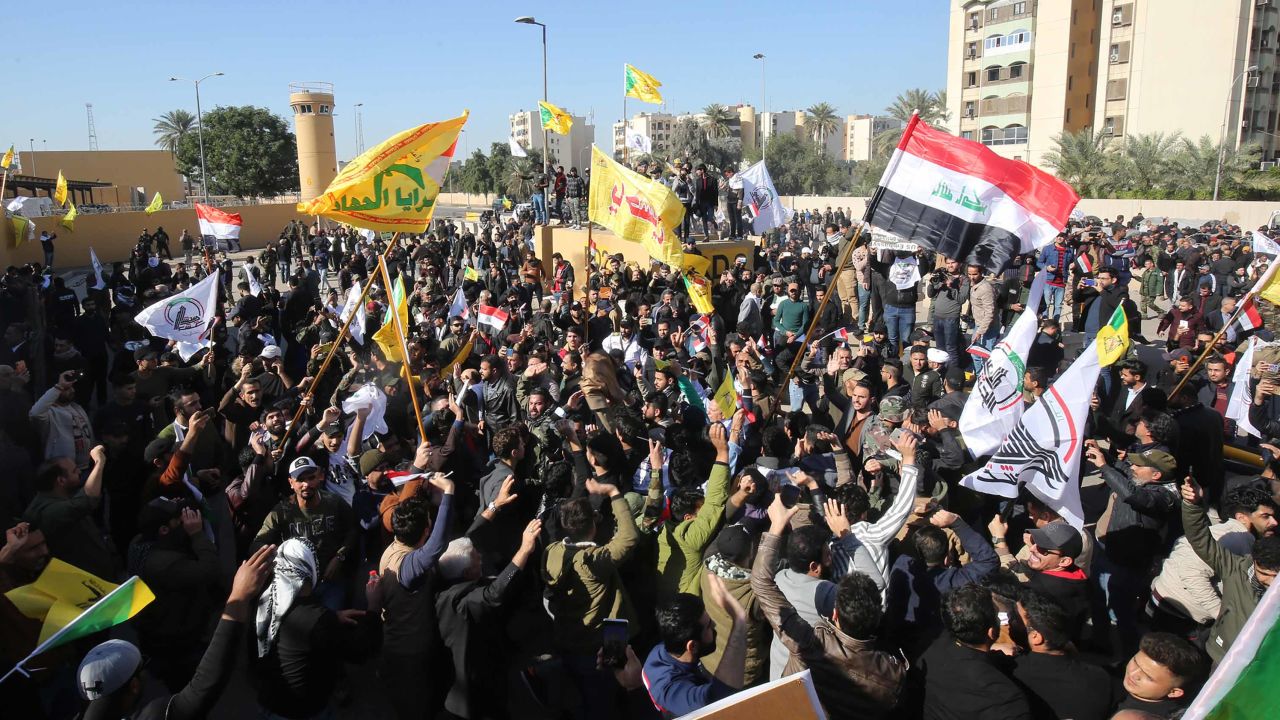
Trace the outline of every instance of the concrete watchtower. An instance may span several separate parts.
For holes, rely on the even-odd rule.
[[[337,158],[333,119],[334,99],[332,82],[300,82],[290,84],[290,104],[294,113],[300,188],[300,200],[305,203],[323,192],[337,175]]]

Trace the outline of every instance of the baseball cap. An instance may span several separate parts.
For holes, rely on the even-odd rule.
[[[295,479],[309,471],[315,469],[319,469],[314,460],[307,456],[303,456],[295,459],[289,466],[289,473],[290,477]]]
[[[322,426],[320,429],[323,435],[330,436],[338,436],[344,433],[342,422],[336,420]]]
[[[893,396],[885,399],[881,401],[879,415],[881,419],[890,422],[901,422],[905,416],[906,404],[901,397]]]
[[[142,663],[141,653],[134,645],[126,641],[115,639],[101,643],[89,651],[81,662],[77,672],[77,684],[80,694],[84,699],[92,701],[108,696],[120,689],[134,677]]]
[[[281,348],[278,346],[273,344],[271,345],[266,345],[259,354],[260,357],[272,359],[279,358],[281,357]]]
[[[1083,541],[1078,530],[1064,522],[1051,522],[1042,527],[1031,530],[1029,534],[1033,543],[1040,549],[1059,552],[1062,556],[1074,558],[1079,556],[1083,551]]]
[[[360,455],[359,462],[359,468],[362,475],[366,477],[377,469],[385,460],[385,453],[380,450],[372,449],[364,452]]]
[[[1177,460],[1170,453],[1157,449],[1149,449],[1138,453],[1131,453],[1126,457],[1132,465],[1142,467],[1152,467],[1158,470],[1166,477],[1177,468]]]
[[[158,356],[158,352],[149,346],[142,346],[134,350],[134,360],[137,362],[148,359],[152,359]]]
[[[1190,351],[1184,348],[1180,348],[1171,352],[1163,353],[1162,356],[1166,361],[1173,361],[1184,358],[1190,358],[1191,354]]]

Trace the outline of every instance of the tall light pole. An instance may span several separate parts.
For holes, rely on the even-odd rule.
[[[1243,77],[1258,70],[1257,64],[1248,67],[1233,79],[1228,88],[1228,96],[1224,110],[1224,118],[1220,134],[1220,145],[1215,175],[1213,198],[1214,202],[1219,199],[1219,191],[1226,151],[1226,131],[1229,119],[1231,104],[1231,95],[1237,82]],[[1243,109],[1246,91],[1242,86],[1241,105]]]
[[[364,153],[362,128],[362,120],[361,109],[364,103],[354,103],[355,112],[354,125],[356,145],[356,156],[360,155]]]
[[[756,53],[753,58],[760,61],[761,65],[761,84],[762,88],[760,121],[758,123],[760,129],[760,139],[762,158],[763,162],[765,155],[764,115],[766,114],[766,56],[762,53]]]
[[[202,192],[204,201],[207,205],[209,200],[208,195],[207,175],[205,165],[205,156],[203,142],[203,123],[199,89],[200,83],[210,78],[225,75],[221,72],[215,72],[196,80],[171,76],[168,81],[185,81],[194,83],[197,109],[197,124],[198,140],[200,155]]]
[[[546,33],[547,27],[544,23],[538,22],[533,16],[522,16],[515,19],[516,23],[535,25],[541,27],[543,58],[543,102],[549,102],[548,94],[547,67],[547,38]],[[549,145],[548,130],[543,126],[542,131],[544,140],[543,153],[543,168],[544,174],[549,174]]]
[[[30,148],[31,172],[34,176],[36,173],[36,163],[34,145],[34,138],[29,138],[29,144]]]

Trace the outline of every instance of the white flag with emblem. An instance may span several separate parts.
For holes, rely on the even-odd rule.
[[[1023,412],[1024,376],[1028,354],[1037,335],[1039,319],[1038,312],[1047,274],[1042,270],[1036,275],[1026,301],[1025,308],[1015,321],[1007,334],[992,350],[981,372],[975,379],[973,390],[968,397],[959,422],[959,428],[966,445],[975,458],[991,453],[997,449],[1017,423]]]
[[[755,234],[762,234],[771,229],[784,225],[790,221],[793,212],[782,204],[763,160],[753,165],[739,174],[743,185],[743,200],[752,214],[752,229]]]
[[[1274,256],[1280,256],[1280,244],[1263,234],[1257,231],[1253,231],[1252,236],[1253,253],[1258,254],[1264,254]]]
[[[1256,349],[1280,345],[1276,342],[1268,343],[1261,340],[1256,336],[1250,336],[1246,350],[1241,354],[1235,366],[1232,389],[1225,417],[1237,422],[1238,428],[1255,437],[1261,437],[1260,433],[1249,419],[1252,396],[1250,389]]]
[[[649,135],[634,129],[628,123],[625,132],[625,141],[627,148],[633,152],[644,154],[652,153],[652,141]]]
[[[520,158],[527,157],[527,153],[523,147],[514,137],[509,137],[509,148],[512,156]]]
[[[960,480],[962,486],[988,494],[1009,498],[1017,497],[1021,484],[1077,529],[1084,525],[1078,476],[1089,406],[1100,371],[1096,342],[1091,343],[1063,374],[1022,417],[1020,421],[984,466]]]
[[[95,277],[95,282],[92,289],[104,289],[105,283],[102,274],[102,266],[98,257],[91,246],[89,249],[91,263]]]
[[[220,270],[215,269],[214,273],[182,293],[157,302],[141,311],[135,318],[137,323],[148,330],[153,336],[174,340],[177,344],[177,350],[184,361],[189,360],[199,349],[211,346],[212,327],[216,315]]]
[[[362,288],[357,284],[353,284],[349,291],[340,315],[341,321],[346,322],[355,311],[355,319],[351,321],[349,328],[350,335],[358,344],[363,345],[364,331],[366,326],[367,312],[366,307],[362,300]]]

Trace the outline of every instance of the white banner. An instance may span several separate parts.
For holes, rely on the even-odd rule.
[[[343,307],[340,313],[340,318],[344,323],[355,312],[356,316],[349,326],[349,334],[358,344],[363,345],[367,314],[367,310],[362,300],[362,288],[357,284],[353,284],[349,291]]]
[[[211,345],[211,330],[216,314],[220,269],[216,269],[212,274],[183,293],[166,298],[142,310],[135,318],[137,323],[148,330],[154,336],[174,340],[177,344],[177,350],[185,362],[200,349]]]
[[[1280,244],[1268,237],[1257,231],[1253,231],[1252,236],[1252,245],[1254,254],[1264,254],[1274,256],[1280,256]]]
[[[628,124],[625,131],[625,143],[627,148],[633,152],[644,154],[652,153],[652,143],[651,138],[647,135],[631,128],[632,127]]]
[[[783,206],[763,160],[739,173],[743,186],[743,199],[752,215],[752,229],[755,234],[762,234],[771,229],[784,225],[790,221],[793,211]]]
[[[512,156],[522,158],[527,157],[527,153],[523,147],[518,143],[514,137],[509,137],[509,148]]]
[[[1016,498],[1022,485],[1077,529],[1084,525],[1078,477],[1085,435],[1085,423],[1100,368],[1096,342],[1091,343],[1063,374],[1022,417],[985,466],[961,479],[961,485],[984,493],[1009,498]]]

